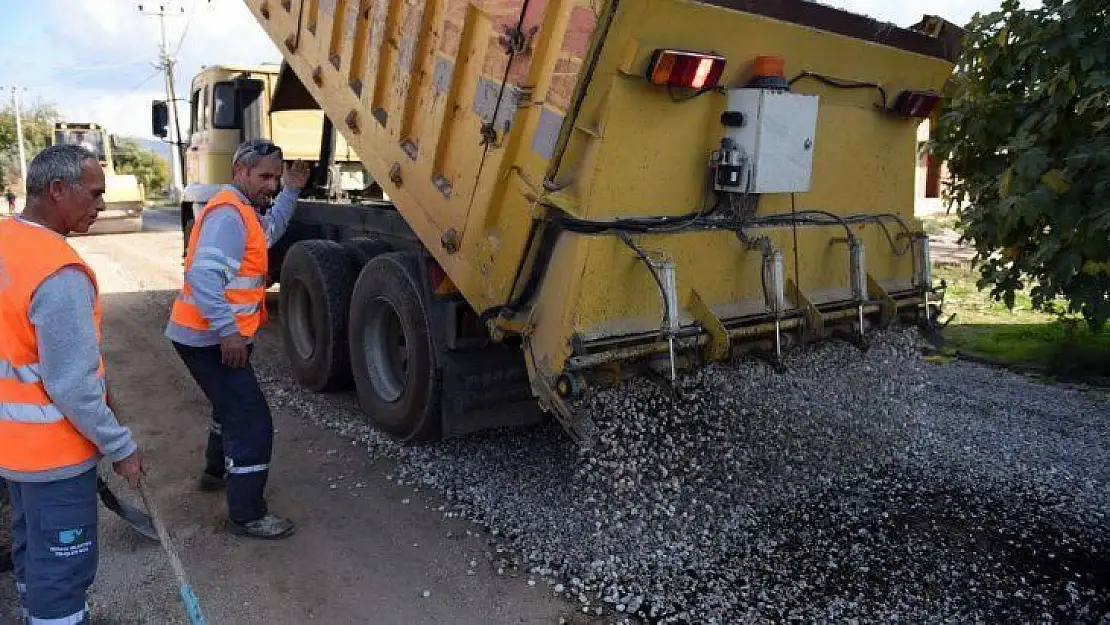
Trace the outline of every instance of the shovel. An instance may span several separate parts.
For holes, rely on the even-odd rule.
[[[98,475],[97,482],[97,488],[100,499],[107,509],[113,512],[122,519],[137,532],[151,540],[158,541],[159,537],[150,515],[128,504],[121,502],[110,489],[108,485]],[[107,404],[112,411],[116,411],[114,399],[110,389],[106,386],[105,395]]]
[[[129,526],[140,534],[152,540],[158,541],[159,537],[150,516],[142,511],[119,500],[102,478],[97,477],[97,488],[100,499],[107,509],[113,512],[126,522]]]

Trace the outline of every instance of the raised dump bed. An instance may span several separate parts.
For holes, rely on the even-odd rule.
[[[286,58],[276,100],[289,107],[321,107],[390,198],[417,244],[421,305],[453,297],[467,308],[448,325],[477,315],[482,338],[521,347],[533,395],[579,439],[589,439],[591,426],[574,418],[569,401],[599,380],[611,380],[631,363],[654,363],[664,375],[757,344],[776,354],[788,340],[826,337],[840,329],[861,339],[874,324],[923,317],[931,289],[927,240],[913,216],[917,125],[934,112],[959,51],[960,29],[933,17],[908,30],[803,0],[625,0],[602,2],[567,0],[246,0],[251,10]],[[384,360],[356,356],[354,377],[371,418],[389,401],[372,383]],[[439,410],[439,399],[406,404],[416,431]],[[350,326],[352,354],[365,347],[366,330]],[[441,321],[424,319],[408,329],[442,334]],[[357,286],[350,317],[366,322]],[[412,336],[402,341],[406,367],[413,364]]]

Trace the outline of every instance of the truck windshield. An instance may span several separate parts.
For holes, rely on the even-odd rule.
[[[98,130],[55,130],[55,143],[61,145],[79,145],[87,149],[94,154],[99,161],[104,162],[106,159],[103,134]]]

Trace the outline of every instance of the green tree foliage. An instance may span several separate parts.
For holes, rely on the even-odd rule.
[[[166,189],[170,176],[168,163],[158,154],[141,146],[137,141],[127,138],[117,138],[113,151],[115,169],[118,174],[135,174],[143,184],[147,194],[160,195]],[[21,108],[26,157],[28,162],[40,151],[51,144],[54,124],[62,119],[53,105],[40,100]],[[14,109],[10,101],[0,112],[0,192],[4,188],[21,189]]]
[[[25,103],[21,108],[25,152],[28,162],[40,151],[48,145],[51,139],[54,123],[59,120],[59,114],[52,105],[39,100],[29,105]],[[14,108],[9,101],[0,113],[0,187],[21,188],[17,139]]]
[[[152,195],[161,195],[168,186],[170,175],[169,166],[165,159],[152,151],[144,148],[134,139],[117,137],[113,146],[113,154],[114,166],[117,174],[132,174],[138,177],[144,188],[148,197]]]
[[[1013,308],[1015,293],[1030,284],[1033,306],[1052,311],[1060,297],[1069,302],[1064,312],[1079,313],[1096,329],[1110,319],[1110,4],[1103,0],[1045,0],[1043,9],[1022,10],[1016,0],[1006,0],[998,12],[976,16],[967,28],[966,50],[958,66],[955,93],[939,121],[933,151],[947,161],[952,177],[946,192],[958,210],[961,233],[974,245],[981,273],[979,287],[991,289],[991,295]]]

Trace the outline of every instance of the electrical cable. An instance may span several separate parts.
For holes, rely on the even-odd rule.
[[[795,220],[792,227],[793,231],[793,236],[794,260],[795,286],[800,292],[801,288],[800,276],[799,249],[797,233],[797,221]],[[796,193],[790,193],[791,203],[791,212],[792,216],[796,216]]]
[[[188,17],[181,36],[178,42],[172,55],[173,57],[177,57],[187,35],[197,6],[198,0],[193,0]],[[210,2],[208,7],[211,7]]]
[[[902,247],[898,246],[885,221],[895,221],[899,226],[901,230],[901,235],[910,238],[911,230],[902,218],[895,214],[887,213],[872,215],[864,215],[852,216],[851,219],[857,221],[873,221],[881,228],[894,254],[899,257],[903,256],[913,248],[913,243],[912,238]]]
[[[119,63],[82,66],[52,65],[40,68],[43,70],[62,72],[84,72],[109,71],[146,63],[144,60],[135,60]]]
[[[549,220],[540,238],[539,247],[530,270],[520,294],[504,305],[496,306],[486,309],[479,314],[479,321],[484,327],[489,320],[507,311],[513,314],[532,298],[546,269],[549,264],[554,251],[555,243],[563,229],[557,220]]]
[[[705,194],[698,211],[682,215],[659,217],[625,218],[608,221],[593,221],[568,216],[555,205],[540,202],[555,215],[544,219],[547,223],[530,270],[519,295],[506,304],[492,307],[482,312],[478,317],[483,326],[490,319],[506,312],[514,314],[532,298],[551,259],[555,241],[565,231],[589,236],[616,235],[627,245],[631,242],[630,235],[639,234],[670,233],[697,228],[705,230],[730,230],[747,246],[764,248],[770,242],[766,236],[751,238],[743,231],[747,228],[791,226],[794,238],[795,284],[800,281],[800,261],[797,240],[798,225],[837,226],[844,228],[848,242],[856,240],[850,224],[872,222],[879,224],[896,255],[902,256],[912,248],[912,242],[900,249],[884,221],[896,221],[905,234],[910,232],[904,220],[896,214],[888,213],[873,215],[862,214],[843,216],[819,209],[797,210],[796,195],[791,193],[791,213],[750,218],[742,215],[733,194],[727,194],[732,216],[716,217],[723,201],[722,194],[717,194],[717,201],[707,211]],[[761,268],[761,281],[765,298],[768,294],[765,272]],[[631,247],[644,259],[645,253],[633,243]],[[657,283],[662,287],[659,277],[652,271]]]
[[[128,95],[140,89],[141,88],[154,77],[161,74],[161,69],[155,69],[154,71],[133,87],[127,91],[124,95]]]
[[[666,300],[666,291],[662,281],[655,270],[647,253],[633,242],[630,236],[624,232],[619,232],[617,236],[629,247],[635,252],[638,257],[642,260],[654,279],[664,300],[664,307],[667,311],[669,319],[671,312]]]
[[[739,240],[743,243],[750,249],[756,247],[760,247],[762,259],[765,259],[771,254],[772,246],[770,238],[764,235],[753,239],[743,231],[747,224],[742,217],[737,213],[740,218],[740,222],[734,231]],[[771,301],[770,293],[767,284],[765,263],[761,262],[760,270],[761,288],[765,303]],[[730,205],[734,204],[730,197]],[[735,206],[733,206],[734,213],[736,211]]]
[[[673,101],[678,103],[687,102],[707,93],[716,92],[723,94],[727,93],[725,89],[721,87],[712,87],[693,90],[692,93],[681,95],[677,95],[675,92],[674,85],[668,84],[667,89],[668,94]]]
[[[800,73],[788,81],[788,86],[792,86],[799,81],[805,78],[811,78],[828,86],[841,89],[858,89],[869,88],[877,90],[880,94],[882,99],[881,107],[885,110],[888,106],[888,97],[884,88],[880,85],[876,83],[858,81],[847,79],[836,78],[827,76],[806,70]]]
[[[765,223],[785,223],[789,222],[795,224],[801,223],[809,225],[839,225],[845,229],[847,239],[851,241],[855,239],[855,235],[851,230],[849,221],[844,217],[823,210],[811,209],[797,211],[796,206],[795,194],[791,193],[791,215],[773,215],[760,218],[759,221]],[[826,222],[812,217],[817,216],[826,218]]]

